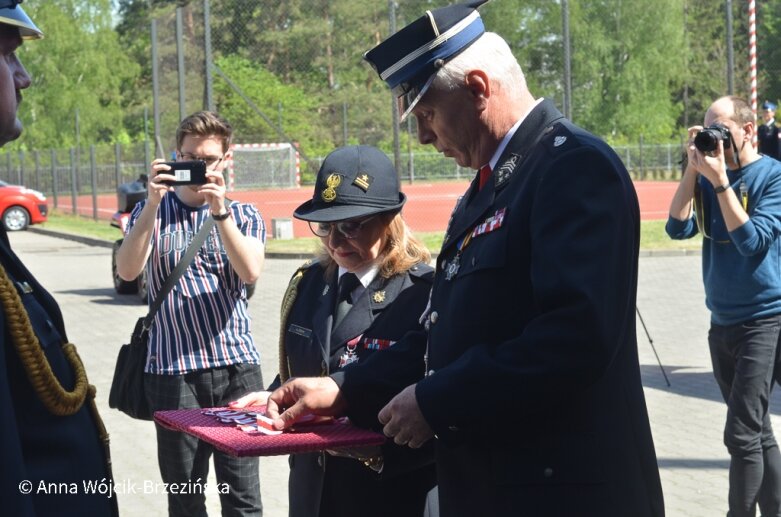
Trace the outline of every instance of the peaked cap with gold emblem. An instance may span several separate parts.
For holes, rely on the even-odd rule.
[[[298,207],[294,212],[294,217],[305,221],[322,222],[332,222],[360,218],[384,212],[400,211],[407,198],[399,189],[399,181],[395,168],[386,154],[373,146],[347,146],[336,149],[326,157],[317,175],[313,197]]]

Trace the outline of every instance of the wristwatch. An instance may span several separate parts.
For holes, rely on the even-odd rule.
[[[714,193],[718,194],[722,193],[729,189],[732,186],[728,183],[725,184],[714,188]]]
[[[229,218],[231,214],[230,210],[225,212],[226,213],[220,214],[216,214],[212,213],[212,216],[215,221],[223,221]]]

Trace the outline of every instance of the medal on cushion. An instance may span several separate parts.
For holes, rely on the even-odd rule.
[[[361,338],[362,334],[348,341],[346,344],[345,352],[340,356],[338,367],[340,368],[358,361],[359,358],[356,352],[357,345]]]

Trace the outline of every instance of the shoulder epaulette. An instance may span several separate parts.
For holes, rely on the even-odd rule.
[[[317,258],[313,258],[308,260],[299,266],[294,273],[293,276],[294,277],[299,274],[302,274],[311,267],[315,265],[319,264],[319,260]]]
[[[578,138],[565,123],[557,123],[545,129],[548,131],[543,138],[542,143],[546,148],[550,154],[559,154],[579,145]]]
[[[433,277],[434,268],[428,265],[429,264],[420,263],[411,267],[409,271],[409,275],[415,277],[420,278],[431,281]]]

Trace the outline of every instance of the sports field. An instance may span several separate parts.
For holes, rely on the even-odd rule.
[[[408,197],[404,210],[404,216],[413,231],[420,232],[444,231],[456,200],[468,187],[468,181],[403,184],[402,189]],[[271,236],[271,224],[274,219],[292,219],[293,209],[312,196],[312,186],[307,186],[293,189],[237,191],[228,194],[234,200],[255,203],[269,227],[269,236]],[[677,186],[678,182],[646,181],[639,181],[635,183],[640,205],[642,220],[655,220],[666,219],[670,201]],[[109,220],[116,209],[116,196],[105,194],[97,196],[97,218]],[[77,196],[77,213],[86,216],[93,216],[93,199],[91,195]],[[304,237],[312,235],[305,222],[293,219],[294,237]],[[72,197],[59,195],[57,205],[59,210],[66,213],[72,211]],[[53,205],[51,197],[48,204]]]

